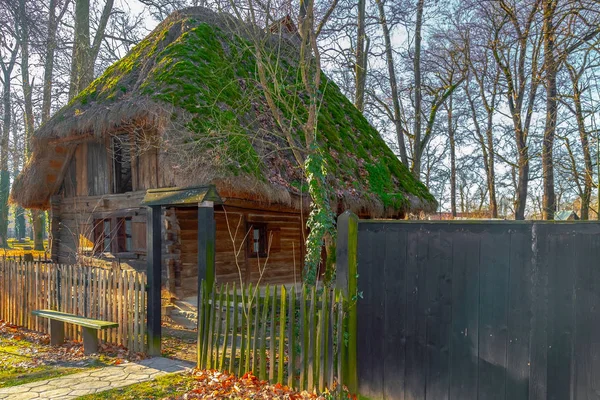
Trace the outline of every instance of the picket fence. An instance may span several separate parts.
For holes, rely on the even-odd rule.
[[[93,267],[35,262],[20,262],[5,259],[0,262],[0,320],[29,329],[45,333],[49,332],[49,324],[47,319],[34,316],[30,312],[37,309],[50,309],[96,319],[117,322],[120,327],[99,332],[101,341],[126,347],[130,352],[144,352],[146,344],[146,274],[133,271],[125,271]],[[67,323],[65,329],[65,337],[81,341],[81,328]]]
[[[198,344],[198,366],[234,373],[241,376],[250,371],[260,379],[282,384],[298,390],[321,391],[336,386],[341,387],[344,307],[343,297],[338,290],[320,290],[312,286],[303,286],[300,290],[283,286],[267,286],[258,290],[256,286],[222,285],[208,291],[204,281],[200,298]]]

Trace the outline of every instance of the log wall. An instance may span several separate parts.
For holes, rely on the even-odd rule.
[[[278,283],[288,283],[301,282],[301,276],[304,252],[300,214],[274,212],[274,211],[228,207],[217,207],[215,211],[216,229],[216,267],[217,283],[240,282],[240,278],[245,282]],[[180,276],[179,296],[188,296],[197,292],[197,208],[191,208],[176,208],[180,240],[179,249],[180,259],[178,260],[176,276]],[[271,237],[271,247],[268,258],[255,258],[247,256],[247,226],[253,222],[267,224],[267,237]]]

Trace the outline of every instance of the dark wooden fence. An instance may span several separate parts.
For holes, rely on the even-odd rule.
[[[600,399],[600,223],[486,222],[387,222],[359,221],[358,226],[358,292],[363,296],[358,301],[358,380],[360,393],[372,398],[424,400],[455,399],[505,399],[516,400],[539,399]],[[338,246],[348,239],[338,238]]]

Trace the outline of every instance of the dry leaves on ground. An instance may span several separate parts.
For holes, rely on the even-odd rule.
[[[268,400],[272,399],[293,400],[316,399],[325,399],[325,397],[304,391],[302,392],[296,392],[287,387],[280,384],[270,384],[269,382],[260,380],[251,373],[247,373],[243,377],[238,378],[230,374],[216,371],[202,370],[195,370],[193,373],[196,383],[193,390],[181,396],[169,399],[174,400],[201,399],[263,399]]]
[[[101,358],[101,362],[108,365],[116,363],[120,363],[124,360],[135,361],[144,358],[144,355],[139,353],[130,354],[126,348],[106,343],[100,345],[100,355],[94,355],[90,356],[84,354],[82,343],[78,341],[68,340],[62,345],[58,346],[50,346],[49,335],[18,327],[0,320],[0,343],[5,343],[5,345],[18,346],[20,355],[24,356],[22,368],[34,368],[43,365],[57,365],[84,366],[95,360]]]

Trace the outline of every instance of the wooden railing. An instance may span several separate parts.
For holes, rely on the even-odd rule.
[[[44,333],[48,333],[48,320],[31,315],[31,311],[37,309],[50,309],[75,314],[81,316],[115,322],[119,324],[118,328],[100,332],[101,341],[123,346],[134,352],[144,352],[146,339],[146,295],[145,291],[146,279],[145,274],[132,271],[111,270],[86,266],[64,265],[4,260],[0,262],[0,320]],[[67,324],[65,333],[67,338],[81,341],[81,333],[78,327]]]
[[[209,292],[204,281],[199,312],[198,367],[228,371],[241,376],[250,371],[260,379],[289,386],[295,389],[321,392],[341,384],[343,335],[344,303],[339,291],[304,286],[300,289],[275,286],[267,287],[222,285]]]

